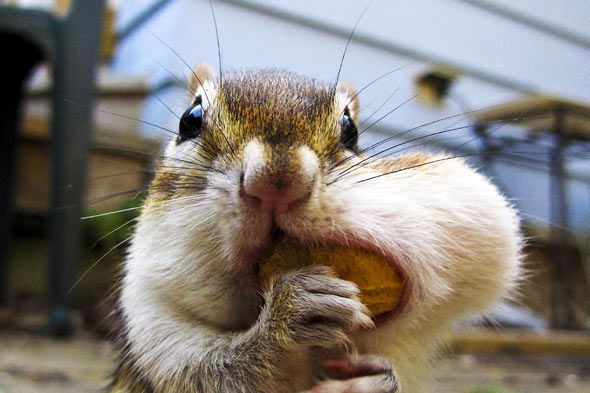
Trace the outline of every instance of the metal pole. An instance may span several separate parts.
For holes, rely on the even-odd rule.
[[[564,153],[568,143],[567,137],[564,133],[565,112],[559,108],[554,112],[554,132],[556,140],[554,148],[551,153],[550,172],[551,225],[550,235],[552,290],[550,302],[550,323],[553,328],[566,329],[579,329],[580,325],[575,310],[575,297],[573,273],[575,272],[575,258],[567,230],[569,221],[568,216],[567,189],[564,166]]]
[[[50,321],[52,333],[59,335],[67,335],[71,331],[70,302],[68,293],[72,286],[81,261],[83,236],[82,229],[83,199],[86,175],[90,134],[92,127],[92,111],[94,92],[94,82],[100,44],[100,35],[104,10],[104,0],[78,0],[73,4],[71,14],[58,25],[54,71],[54,108],[52,134],[52,188],[50,234],[51,247],[50,260],[50,298],[51,302]],[[79,104],[74,108],[66,103],[66,99]]]

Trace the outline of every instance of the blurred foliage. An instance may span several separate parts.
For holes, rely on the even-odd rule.
[[[88,210],[84,216],[88,217],[96,215],[96,217],[86,220],[87,230],[93,242],[97,245],[109,249],[123,242],[132,235],[135,222],[141,211],[141,207],[145,197],[144,193],[124,202],[116,209],[111,212],[103,212]]]

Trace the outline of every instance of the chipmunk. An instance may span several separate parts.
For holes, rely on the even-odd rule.
[[[425,390],[436,350],[455,321],[510,295],[520,276],[522,238],[517,213],[491,182],[460,159],[422,152],[378,159],[363,155],[357,146],[359,109],[358,95],[348,83],[327,84],[285,71],[265,70],[226,73],[217,77],[207,66],[197,66],[192,82],[195,91],[192,102],[180,119],[178,134],[167,146],[142,211],[126,258],[120,301],[125,327],[123,356],[111,392],[243,393],[300,392],[417,393]],[[259,259],[284,235],[303,242],[353,246],[378,252],[394,267],[404,282],[400,306],[376,321],[359,300],[357,286],[336,277],[328,268],[314,266],[281,273],[268,288],[261,285],[257,275]]]

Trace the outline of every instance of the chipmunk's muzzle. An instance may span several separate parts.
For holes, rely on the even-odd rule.
[[[240,180],[240,196],[245,203],[252,208],[262,212],[274,214],[281,214],[289,212],[306,203],[312,194],[316,181],[318,169],[318,158],[307,146],[272,146],[263,144],[255,140],[248,143],[244,152],[244,165]]]

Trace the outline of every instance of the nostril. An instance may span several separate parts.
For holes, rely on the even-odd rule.
[[[245,192],[242,196],[246,203],[251,206],[256,208],[260,208],[261,207],[263,203],[262,199],[256,196],[251,195]]]

